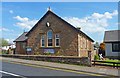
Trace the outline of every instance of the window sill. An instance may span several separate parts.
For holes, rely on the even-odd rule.
[[[120,53],[120,51],[111,51],[114,53]]]
[[[58,47],[39,47],[42,48],[60,48],[60,46]]]

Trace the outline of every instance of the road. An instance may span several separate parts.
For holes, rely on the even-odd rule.
[[[38,78],[42,77],[40,78],[45,78],[40,76],[46,76],[49,78],[51,77],[48,77],[49,76],[50,76],[53,78],[55,77],[56,78],[57,75],[57,78],[58,78],[59,75],[60,77],[61,78],[63,77],[64,78],[64,76],[70,76],[68,77],[73,76],[71,77],[76,76],[75,78],[81,76],[87,76],[85,77],[91,76],[91,75],[87,73],[88,74],[81,72],[76,72],[68,70],[60,69],[56,69],[48,67],[46,68],[41,66],[29,65],[21,64],[17,63],[5,62],[2,61],[2,71],[1,69],[0,74],[1,72],[3,77],[1,78],[10,78],[8,77],[12,78],[15,77],[13,78],[18,78],[22,77],[25,78],[23,77],[27,78],[31,77],[32,78],[34,77],[35,78],[37,77]],[[52,77],[53,75],[54,77]]]

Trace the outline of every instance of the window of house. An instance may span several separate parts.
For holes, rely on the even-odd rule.
[[[112,51],[115,52],[120,52],[120,43],[112,43]]]
[[[41,37],[41,46],[44,47],[45,45],[45,39],[43,34]]]
[[[52,30],[49,30],[47,33],[47,40],[48,44],[47,42],[48,46],[53,46],[52,41],[52,37],[53,35]]]
[[[55,46],[60,46],[60,39],[59,34],[56,34],[55,37]]]

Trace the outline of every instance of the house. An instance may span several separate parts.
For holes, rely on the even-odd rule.
[[[6,51],[11,48],[12,49],[14,49],[16,47],[15,44],[9,44],[9,45],[1,47],[2,50],[6,50]]]
[[[109,57],[118,58],[118,57],[120,54],[120,37],[119,39],[120,35],[120,30],[114,30],[110,31],[105,31],[104,40],[105,46],[106,50],[105,48],[105,53],[106,57]]]
[[[48,53],[61,55],[66,56],[77,56],[81,57],[88,56],[88,51],[93,51],[93,39],[92,39],[78,28],[76,28],[64,20],[60,17],[58,16],[50,10],[48,10],[46,14],[39,20],[29,32],[24,32],[21,36],[17,38],[14,42],[16,42],[16,53],[21,54],[34,54],[38,53],[42,55]]]
[[[15,44],[9,44],[9,45],[1,47],[1,51],[4,52],[8,52],[8,54],[13,54],[14,52],[15,46],[16,48]]]
[[[21,35],[14,41],[16,44],[15,54],[26,54],[26,50],[27,42],[27,37],[25,35],[28,33],[26,32],[25,32]]]

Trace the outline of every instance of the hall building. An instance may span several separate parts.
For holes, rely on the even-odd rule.
[[[76,28],[70,24],[54,13],[50,10],[48,10],[44,16],[37,22],[29,32],[25,32],[14,41],[16,44],[16,48],[15,53],[18,54],[38,54],[43,55],[48,53],[49,54],[53,55],[68,56],[76,56],[83,57],[88,56],[88,51],[94,52],[93,51],[93,44],[94,40],[92,39],[82,31],[81,32],[80,28]]]

